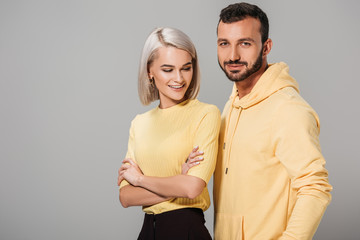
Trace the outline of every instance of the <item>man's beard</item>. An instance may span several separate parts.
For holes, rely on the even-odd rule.
[[[229,80],[236,82],[242,81],[245,79],[246,79],[256,72],[261,68],[263,60],[262,59],[262,50],[255,62],[251,67],[252,68],[247,69],[248,65],[248,62],[238,60],[232,61],[233,60],[225,61],[224,62],[224,69],[221,65],[219,61],[218,62],[221,68],[224,72]],[[225,69],[225,68],[227,64],[241,64],[246,66],[245,72],[239,75],[237,75],[238,71],[231,73],[233,72],[227,72]]]

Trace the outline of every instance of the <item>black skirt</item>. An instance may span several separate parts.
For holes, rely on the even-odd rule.
[[[212,240],[209,232],[205,226],[205,222],[204,215],[202,210],[197,208],[185,208],[183,209],[175,210],[159,214],[145,214],[144,221],[141,231],[139,235],[138,240],[204,240]]]

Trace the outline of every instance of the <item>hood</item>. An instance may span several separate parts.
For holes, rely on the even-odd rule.
[[[263,74],[253,88],[250,93],[240,99],[237,96],[237,89],[235,83],[234,85],[232,93],[230,97],[233,101],[233,107],[238,108],[240,107],[245,109],[250,107],[260,102],[279,90],[287,87],[291,87],[299,92],[297,82],[289,74],[289,68],[287,64],[283,62],[278,62],[280,63],[270,64],[267,70]]]

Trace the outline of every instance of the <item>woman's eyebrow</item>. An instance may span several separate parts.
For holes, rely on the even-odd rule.
[[[164,64],[159,67],[175,67],[173,66],[174,65]]]

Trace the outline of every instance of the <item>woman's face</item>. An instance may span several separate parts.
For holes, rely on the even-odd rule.
[[[173,47],[162,47],[158,49],[157,56],[154,60],[149,69],[149,77],[154,78],[156,87],[159,91],[160,103],[160,108],[168,108],[173,106],[185,100],[184,96],[191,82],[193,74],[192,57],[187,51],[183,50]]]

